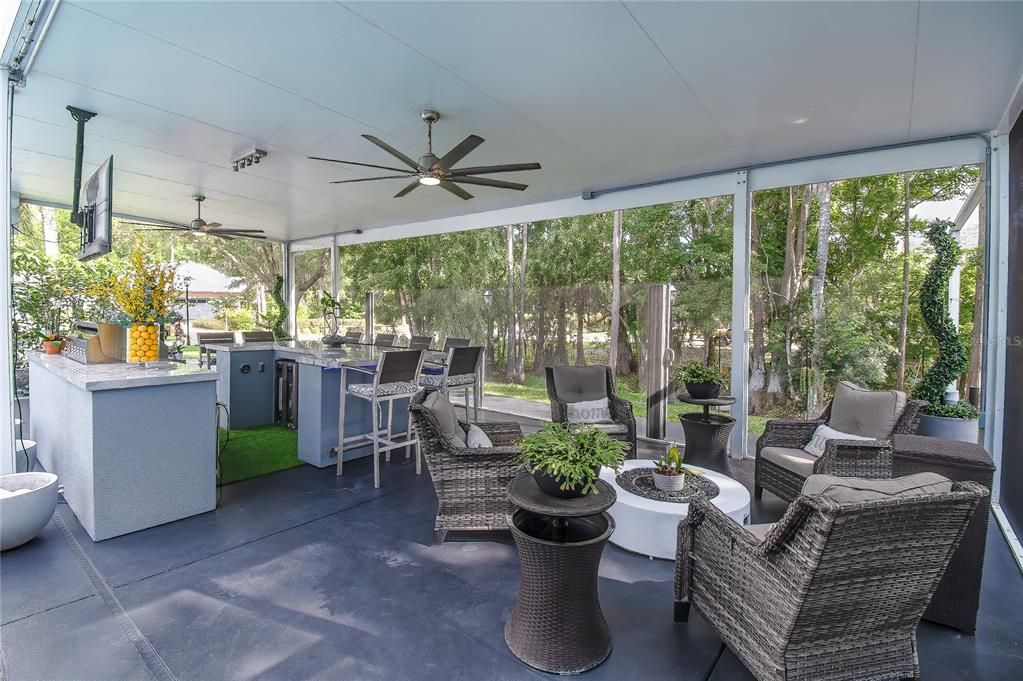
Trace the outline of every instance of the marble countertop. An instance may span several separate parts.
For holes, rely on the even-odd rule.
[[[338,346],[328,346],[318,341],[290,341],[281,343],[207,344],[207,348],[218,352],[273,351],[284,358],[293,359],[299,363],[319,366],[325,368],[336,368],[377,362],[383,352],[405,349],[397,347],[384,348],[360,344],[349,344]],[[435,351],[426,351],[427,360],[434,363],[442,362],[446,357],[443,353]]]
[[[207,381],[214,381],[218,378],[216,372],[196,366],[170,362],[159,362],[156,367],[143,368],[136,364],[122,363],[98,364],[87,365],[76,362],[61,355],[47,355],[37,352],[28,352],[28,362],[55,374],[78,388],[89,391],[111,390]]]

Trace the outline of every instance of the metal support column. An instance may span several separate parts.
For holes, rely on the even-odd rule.
[[[669,397],[669,373],[673,358],[669,342],[671,311],[670,284],[650,285],[647,305],[648,311],[648,333],[646,370],[647,376],[647,400],[646,437],[653,439],[663,440],[666,434],[667,408]]]
[[[294,256],[290,242],[284,242],[282,246],[282,264],[284,283],[284,298],[287,308],[287,324],[286,331],[290,337],[297,338],[297,301],[294,271]]]
[[[371,290],[366,293],[365,302],[365,343],[372,344],[375,336],[374,332],[375,326],[375,292]]]
[[[340,289],[339,277],[340,273],[338,268],[339,264],[338,239],[337,235],[333,235],[329,261],[330,267],[331,296],[334,300],[338,300]]]
[[[735,185],[733,197],[733,233],[732,304],[731,330],[732,334],[731,359],[731,376],[730,393],[737,399],[731,409],[731,415],[736,422],[731,434],[730,455],[736,459],[747,456],[749,399],[748,388],[749,330],[750,290],[751,197],[747,182],[747,171],[737,171],[735,175]]]
[[[14,379],[11,315],[11,271],[10,248],[12,230],[7,226],[0,234],[0,328],[7,330],[0,337],[0,372],[3,383],[3,395],[0,401],[0,474],[15,473],[14,413]],[[13,219],[12,208],[10,153],[12,123],[13,83],[8,80],[9,72],[5,69],[0,72],[0,82],[3,86],[0,96],[0,119],[3,123],[2,138],[0,145],[0,212],[9,222]],[[29,432],[29,425],[25,423],[25,432]]]

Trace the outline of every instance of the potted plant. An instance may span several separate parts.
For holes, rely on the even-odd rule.
[[[50,355],[60,354],[62,348],[63,340],[60,334],[52,332],[44,332],[40,331],[36,334],[42,339],[42,343],[45,354]]]
[[[656,488],[665,491],[682,491],[685,482],[686,470],[682,464],[682,458],[676,445],[672,445],[664,455],[655,462],[653,477]]]
[[[725,380],[722,374],[715,369],[695,360],[693,360],[680,367],[676,373],[675,379],[677,384],[684,384],[687,392],[693,399],[712,399],[718,397]]]
[[[930,265],[921,289],[920,306],[923,320],[937,342],[937,357],[913,389],[913,397],[930,403],[923,409],[918,434],[976,443],[978,436],[978,412],[971,404],[948,400],[947,390],[968,367],[969,359],[968,349],[960,337],[948,310],[948,282],[960,256],[959,243],[950,235],[951,221],[935,220],[928,226],[928,238],[935,250],[935,256]]]
[[[565,423],[546,423],[540,431],[526,436],[520,444],[521,451],[518,460],[533,476],[541,490],[551,496],[561,498],[578,498],[596,490],[596,481],[603,465],[618,470],[624,461],[628,446],[615,440],[605,433],[592,427],[571,428]]]

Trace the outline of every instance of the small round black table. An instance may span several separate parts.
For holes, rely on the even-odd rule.
[[[713,406],[717,407],[730,406],[737,400],[732,395],[708,399],[698,399],[685,394],[679,394],[678,400],[684,403],[703,406],[703,414],[693,413],[680,414],[680,419],[685,437],[686,454],[695,453],[708,458],[710,467],[731,477],[731,468],[727,450],[729,437],[736,420],[729,416],[710,414],[709,409]]]
[[[558,499],[542,492],[530,474],[524,474],[513,480],[508,487],[509,501],[520,509],[512,514],[509,523],[518,550],[521,576],[518,597],[505,627],[505,640],[512,653],[529,666],[551,673],[576,674],[600,665],[612,651],[612,639],[600,607],[597,587],[599,563],[604,546],[614,529],[614,520],[605,512],[616,500],[615,490],[603,480],[596,480],[597,491],[576,499]]]

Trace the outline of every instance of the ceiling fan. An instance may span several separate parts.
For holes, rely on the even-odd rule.
[[[372,164],[311,156],[310,159],[394,171],[402,174],[330,182],[337,184],[401,178],[412,179],[411,183],[396,194],[394,198],[403,197],[421,185],[439,186],[466,201],[474,197],[458,185],[463,184],[484,186],[522,191],[529,185],[477,177],[481,175],[542,169],[539,163],[525,163],[458,168],[453,167],[485,140],[477,135],[470,135],[439,159],[432,152],[432,125],[440,119],[440,114],[431,110],[422,110],[420,116],[427,126],[427,153],[415,161],[374,136],[366,134],[361,136],[403,162],[409,169],[384,166]]]
[[[263,230],[257,229],[223,229],[221,223],[215,222],[207,223],[201,216],[201,203],[207,198],[201,194],[195,194],[191,197],[197,202],[197,217],[186,225],[178,225],[137,222],[124,222],[124,224],[141,227],[135,231],[177,231],[195,234],[202,234],[214,236],[227,240],[231,240],[238,236],[255,239],[266,239],[262,236]]]

